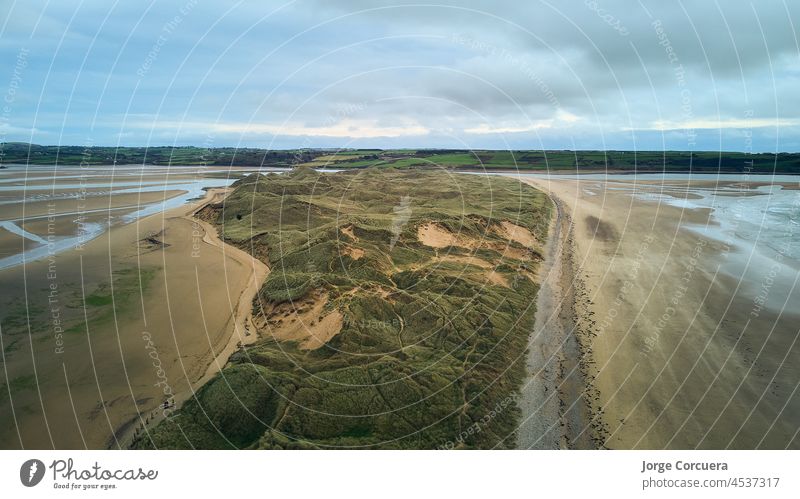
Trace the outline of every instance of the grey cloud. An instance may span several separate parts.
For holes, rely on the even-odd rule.
[[[736,120],[748,113],[761,120],[800,117],[800,101],[795,96],[800,77],[798,45],[792,25],[800,26],[797,5],[771,0],[752,3],[746,1],[578,0],[572,2],[501,0],[442,0],[440,6],[407,6],[418,0],[299,0],[295,2],[242,3],[224,18],[226,8],[200,1],[179,30],[173,33],[145,78],[138,83],[132,77],[165,23],[185,1],[154,6],[134,32],[131,27],[143,15],[146,5],[118,5],[101,31],[99,22],[109,12],[107,3],[86,1],[68,28],[75,6],[49,3],[32,44],[31,63],[11,124],[18,129],[35,126],[58,138],[57,126],[40,127],[48,114],[60,125],[73,84],[77,83],[64,134],[81,138],[80,128],[98,111],[115,135],[123,128],[127,140],[149,136],[150,131],[121,126],[130,101],[130,113],[154,116],[169,122],[293,123],[315,128],[352,118],[387,127],[415,124],[429,130],[423,137],[356,140],[363,145],[458,146],[460,140],[502,146],[505,139],[515,144],[601,144],[634,144],[631,129],[652,143],[659,143],[659,132],[650,130],[654,121]],[[9,55],[26,41],[44,4],[16,3],[8,31],[0,36],[0,50]],[[463,132],[480,124],[500,126],[557,119],[566,112],[579,118],[575,123],[560,122],[557,129],[480,136]],[[783,127],[784,144],[797,144],[796,130]],[[77,76],[70,73],[88,55],[89,71]],[[159,129],[153,140],[175,139],[175,131]],[[335,138],[311,137],[319,146],[348,141]],[[178,142],[198,140],[195,131],[181,131]],[[262,133],[245,137],[251,143],[274,140]],[[762,130],[759,139],[772,148],[770,131]],[[297,138],[280,137],[273,143],[297,145]],[[57,42],[66,30],[66,43],[56,56]],[[44,113],[35,124],[32,116],[39,103]],[[668,131],[668,142],[680,144],[679,135]],[[45,74],[51,57],[56,57],[53,73]],[[704,131],[704,144],[712,144],[713,133]],[[98,33],[98,43],[89,53],[91,38]],[[736,143],[736,132],[728,131],[726,140]],[[41,104],[38,100],[44,81],[48,81]],[[661,39],[653,24],[657,19],[663,32]],[[116,56],[121,60],[109,75]]]

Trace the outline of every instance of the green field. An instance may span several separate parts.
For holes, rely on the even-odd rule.
[[[800,173],[800,154],[792,153],[768,154],[749,154],[737,152],[627,151],[587,151],[550,150],[528,151],[448,150],[406,150],[352,149],[335,151],[314,149],[290,150],[272,150],[249,148],[154,147],[114,147],[44,146],[21,143],[0,143],[0,164],[61,165],[141,164],[166,165],[249,166],[282,167],[308,166],[319,168],[364,168],[377,166],[413,167],[418,168],[546,171],[551,170],[584,171],[692,172],[719,173],[725,172],[774,173]]]
[[[638,151],[459,151],[442,150],[431,151],[420,150],[416,151],[385,151],[377,155],[373,152],[355,158],[349,157],[327,164],[332,168],[358,168],[372,166],[388,166],[445,169],[547,171],[551,170],[582,171],[693,172],[715,173],[719,172],[780,173],[800,173],[800,154],[749,154],[734,152],[720,152]]]
[[[92,165],[127,164],[213,166],[253,166],[290,167],[299,163],[310,161],[325,152],[308,150],[291,150],[285,151],[245,148],[207,148],[187,146],[183,147],[119,147],[45,146],[23,143],[1,143],[0,148],[0,164],[60,165],[65,166]]]
[[[223,205],[206,209],[201,216],[216,224],[226,240],[264,260],[272,269],[254,304],[260,340],[234,354],[229,365],[180,410],[133,442],[136,448],[503,448],[515,445],[514,432],[520,415],[515,400],[524,376],[524,353],[534,320],[534,304],[538,286],[533,277],[542,259],[540,241],[546,240],[551,207],[546,195],[516,181],[498,177],[446,176],[433,172],[376,168],[331,174],[300,167],[290,174],[249,177],[240,181]],[[319,316],[304,324],[311,328],[338,314],[341,318],[339,331],[318,348],[309,348],[302,338],[293,340],[280,337],[281,327],[318,306]],[[530,237],[523,240],[503,230],[512,224]],[[426,230],[445,239],[429,239]]]

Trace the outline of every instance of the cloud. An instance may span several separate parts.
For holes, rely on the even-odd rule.
[[[494,123],[490,124],[486,123],[481,124],[475,127],[465,129],[464,132],[471,134],[513,134],[538,131],[538,130],[551,129],[559,126],[565,128],[573,124],[580,122],[582,118],[563,110],[559,109],[556,113],[556,117],[552,119],[542,120],[525,124],[503,123]]]
[[[498,134],[519,133],[530,132],[541,129],[552,128],[553,124],[549,121],[545,121],[528,125],[495,125],[481,124],[475,127],[465,129],[464,132],[471,134]]]
[[[141,121],[130,124],[131,128],[158,130],[171,130],[182,133],[204,133],[216,135],[243,136],[253,136],[262,135],[271,136],[349,138],[355,139],[376,138],[389,138],[426,135],[430,130],[417,124],[411,123],[394,126],[383,126],[373,120],[361,120],[345,119],[336,123],[322,126],[310,126],[298,123],[290,124],[279,124],[228,122],[177,122],[161,120],[155,120],[151,122]]]
[[[670,130],[701,129],[746,129],[770,127],[778,128],[781,127],[788,127],[800,125],[800,119],[751,119],[746,118],[742,119],[697,119],[683,122],[661,121],[653,122],[649,127],[644,129],[665,131]]]
[[[222,7],[203,2],[141,3],[116,4],[87,0],[80,5],[35,0],[16,4],[6,13],[6,30],[0,33],[0,56],[13,61],[21,47],[31,49],[6,132],[9,140],[37,140],[106,143],[197,143],[212,132],[218,144],[280,145],[284,147],[367,144],[373,147],[601,147],[611,143],[615,148],[718,147],[722,136],[727,149],[750,148],[750,141],[733,130],[760,129],[751,141],[755,150],[790,150],[798,145],[800,51],[794,27],[800,25],[800,6],[785,1],[667,2],[655,0],[583,0],[575,2],[497,0],[443,1],[424,6],[415,0],[300,0],[282,3],[240,3]],[[696,145],[688,143],[679,131],[688,127],[706,131]],[[182,21],[172,29],[164,28],[178,15]],[[145,60],[150,62],[144,75],[136,75]],[[0,92],[9,83],[0,79]]]

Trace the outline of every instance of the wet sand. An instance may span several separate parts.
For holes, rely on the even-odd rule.
[[[48,200],[26,201],[24,204],[20,202],[3,206],[0,215],[0,220],[12,220],[23,219],[30,221],[37,218],[46,220],[49,215],[99,211],[108,214],[112,212],[116,215],[116,210],[127,208],[133,210],[144,208],[148,204],[165,201],[184,193],[186,191],[176,190],[167,190],[152,192],[112,194],[110,190],[104,190],[100,193],[96,193],[83,199],[75,198],[77,197]]]
[[[188,400],[193,397],[194,393],[220,372],[234,353],[242,347],[254,343],[259,337],[253,319],[253,302],[269,272],[268,266],[248,253],[223,241],[214,227],[194,215],[206,205],[222,202],[230,191],[226,189],[210,189],[206,198],[197,206],[193,206],[189,215],[182,217],[191,222],[195,228],[200,227],[203,233],[202,239],[203,243],[220,250],[226,258],[237,262],[250,270],[249,275],[245,282],[237,299],[230,304],[232,312],[226,325],[227,343],[211,346],[208,351],[213,357],[206,365],[202,376],[192,378],[185,389],[177,392],[167,401],[169,405],[166,412],[163,406],[159,406],[147,414],[141,414],[135,424],[126,426],[117,434],[120,447],[128,447],[134,438],[147,439],[149,431]]]
[[[248,341],[246,330],[252,299],[267,269],[241,250],[222,244],[212,227],[190,216],[204,203],[223,196],[220,190],[211,190],[205,200],[113,228],[82,247],[57,254],[54,258],[0,271],[0,301],[3,305],[2,326],[3,372],[0,387],[0,412],[9,424],[0,429],[0,448],[123,448],[133,432],[153,417],[165,401],[184,400],[224,363],[239,343]]]
[[[523,416],[517,431],[517,449],[557,449],[562,447],[565,428],[562,424],[562,412],[561,397],[558,391],[561,380],[561,352],[566,334],[564,321],[560,320],[559,313],[564,300],[562,289],[565,234],[568,229],[563,211],[554,206],[553,214],[544,251],[544,261],[538,272],[540,287],[536,303],[535,329],[530,338],[526,360],[526,368],[529,375],[521,390],[519,404]]]
[[[24,250],[26,239],[5,229],[0,226],[0,259],[16,254]]]
[[[557,297],[567,296],[570,289],[576,289],[575,299],[553,304],[543,314],[557,317],[565,304],[577,307],[573,323],[568,316],[558,316],[558,327],[568,331],[574,326],[582,355],[578,368],[585,371],[589,423],[582,423],[599,437],[602,446],[621,449],[766,448],[800,448],[800,395],[798,391],[800,368],[794,361],[800,354],[800,318],[795,305],[800,302],[800,291],[793,285],[786,294],[772,297],[784,307],[758,307],[752,296],[752,286],[783,279],[784,284],[796,283],[798,274],[773,276],[763,267],[745,283],[719,271],[726,260],[739,257],[722,244],[686,227],[709,224],[710,210],[681,208],[635,198],[620,188],[620,182],[557,180],[525,178],[561,204],[571,220],[572,239],[562,255],[562,272],[573,264],[572,275],[562,281]],[[562,434],[575,433],[567,427],[579,420],[561,409]],[[559,380],[562,392],[570,385]],[[669,188],[679,194],[679,184]],[[541,440],[553,443],[552,435]]]
[[[550,196],[553,203],[553,216],[545,249],[545,261],[538,273],[541,287],[537,296],[535,326],[528,345],[526,367],[529,375],[521,390],[519,404],[523,417],[517,432],[517,449],[594,449],[603,447],[601,422],[599,418],[598,394],[590,379],[591,359],[587,339],[591,336],[581,329],[580,317],[586,314],[584,303],[585,285],[580,275],[575,271],[574,226],[571,216],[560,198]]]

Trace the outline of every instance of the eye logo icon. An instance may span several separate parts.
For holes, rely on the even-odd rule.
[[[20,471],[20,479],[23,485],[27,487],[33,487],[40,483],[40,482],[44,476],[45,471],[45,467],[43,462],[37,459],[30,459],[22,464]]]

